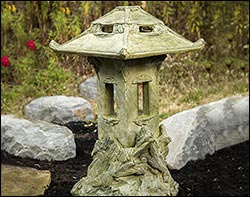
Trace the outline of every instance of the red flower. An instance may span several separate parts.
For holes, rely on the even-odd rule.
[[[1,62],[2,66],[6,67],[10,66],[10,62],[8,56],[6,55],[1,58]]]
[[[31,50],[36,50],[36,46],[34,42],[34,40],[30,39],[32,40],[27,41],[26,44],[27,48]]]

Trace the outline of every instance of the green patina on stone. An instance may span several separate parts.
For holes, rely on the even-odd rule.
[[[62,45],[60,45],[54,41],[51,41],[50,46],[53,49],[57,51],[83,54],[89,56],[124,59],[132,59],[172,53],[181,53],[204,48],[204,40],[201,39],[194,43],[188,40],[176,33],[165,25],[163,22],[146,12],[138,6],[119,6],[114,9],[105,15],[92,22],[90,28],[88,29],[78,36]]]
[[[166,157],[168,153],[168,144],[170,140],[166,135],[166,131],[159,124],[159,105],[158,74],[159,68],[167,53],[180,53],[204,48],[203,38],[194,43],[184,38],[171,30],[161,21],[144,11],[138,6],[120,6],[91,23],[91,27],[77,37],[61,45],[51,40],[50,47],[56,51],[63,52],[78,53],[89,56],[88,60],[94,67],[98,78],[97,83],[98,139],[92,152],[93,161],[88,168],[87,176],[78,181],[72,189],[71,194],[82,196],[160,196],[173,196],[178,194],[178,184],[173,179],[167,168]]]

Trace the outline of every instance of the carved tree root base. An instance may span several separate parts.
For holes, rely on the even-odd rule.
[[[118,141],[111,133],[107,138],[97,141],[92,152],[93,160],[88,169],[87,177],[85,177],[75,184],[71,191],[72,195],[81,196],[176,196],[178,192],[178,183],[175,182],[171,176],[167,168],[167,164],[165,160],[168,152],[167,145],[170,141],[165,132],[160,127],[160,133],[158,137],[154,138],[151,131],[146,127],[142,127],[137,136],[135,145],[133,147],[125,148]]]
[[[72,194],[78,196],[176,196],[178,192],[178,184],[172,180],[171,182],[164,181],[160,174],[159,176],[144,175],[144,176],[121,177],[115,181],[113,181],[111,185],[107,186],[93,186],[88,178],[83,178],[74,186],[72,190]]]

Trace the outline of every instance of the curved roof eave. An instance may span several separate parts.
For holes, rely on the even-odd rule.
[[[92,56],[109,58],[122,59],[131,59],[147,57],[152,56],[156,56],[166,54],[181,53],[188,52],[196,50],[200,50],[204,48],[205,42],[203,39],[199,39],[198,41],[194,42],[192,46],[188,47],[178,48],[168,49],[156,51],[144,52],[137,52],[132,54],[126,49],[122,48],[119,52],[115,53],[116,52],[108,52],[95,50],[91,51],[79,50],[70,50],[64,47],[53,40],[49,43],[50,48],[56,51],[61,52],[66,52],[71,53],[80,54],[88,56]]]

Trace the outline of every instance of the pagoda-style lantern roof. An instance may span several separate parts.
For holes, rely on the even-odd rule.
[[[174,53],[181,53],[204,48],[204,40],[200,38],[197,42],[192,42],[186,39],[169,28],[160,20],[146,12],[138,6],[119,6],[108,13],[92,22],[90,28],[89,28],[78,36],[67,42],[61,45],[52,40],[49,46],[56,51],[62,52],[77,53],[89,56],[102,57],[120,59],[132,59],[153,56]]]

